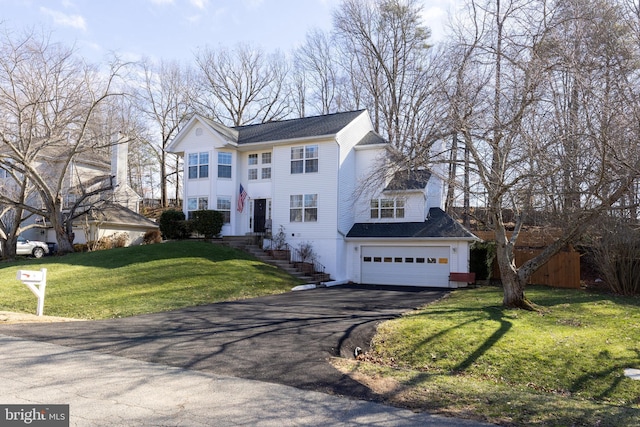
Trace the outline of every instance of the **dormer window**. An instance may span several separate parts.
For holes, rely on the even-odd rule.
[[[405,214],[405,203],[404,199],[394,199],[380,198],[380,199],[371,199],[371,219],[383,219],[404,218]]]

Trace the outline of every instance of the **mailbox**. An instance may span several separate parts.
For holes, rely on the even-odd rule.
[[[23,270],[17,270],[17,279],[27,286],[38,299],[36,315],[41,316],[43,315],[46,284],[46,277],[47,269],[45,267],[39,271]]]
[[[17,276],[17,280],[24,282],[42,282],[44,278],[44,275],[42,271],[19,270],[18,269]]]

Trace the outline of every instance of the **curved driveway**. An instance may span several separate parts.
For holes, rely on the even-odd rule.
[[[188,369],[282,384],[304,389],[339,394],[357,398],[377,400],[370,390],[334,369],[328,361],[329,357],[340,355],[351,358],[356,347],[367,347],[378,323],[441,298],[447,291],[416,288],[391,288],[360,286],[338,286],[189,308],[168,312],[99,321],[8,325],[0,327],[0,334],[8,335]]]

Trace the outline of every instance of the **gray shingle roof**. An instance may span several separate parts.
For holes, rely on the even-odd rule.
[[[423,222],[363,223],[356,223],[347,234],[346,238],[448,238],[475,239],[476,237],[469,231],[447,214],[441,208],[431,208],[427,220]]]
[[[292,139],[336,134],[361,114],[364,110],[355,111],[287,120],[235,127],[231,129],[238,132],[237,144],[244,144]]]
[[[420,190],[424,190],[427,185],[428,181],[431,176],[431,172],[428,170],[418,170],[406,171],[397,171],[394,176],[384,191]]]
[[[113,224],[118,224],[132,226],[136,226],[148,228],[157,228],[159,225],[153,221],[121,205],[105,202],[98,204],[90,209],[90,213],[85,213],[79,216],[84,223],[86,215],[89,215],[89,222],[95,221]]]
[[[388,142],[381,136],[373,131],[371,131],[366,135],[358,142],[357,146],[371,145],[384,144]]]

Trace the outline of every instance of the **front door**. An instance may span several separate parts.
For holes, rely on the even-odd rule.
[[[265,232],[266,208],[266,199],[254,199],[254,216],[253,220],[254,224],[254,232]]]

